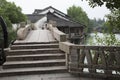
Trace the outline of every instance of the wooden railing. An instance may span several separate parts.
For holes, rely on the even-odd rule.
[[[67,60],[66,64],[67,62],[68,69],[70,73],[76,73],[80,74],[80,76],[97,77],[108,78],[115,77],[113,78],[120,77],[120,45],[119,47],[113,46],[93,46],[77,45],[67,45],[69,44],[65,42],[61,42],[63,43],[60,43],[60,49],[66,52]],[[66,49],[64,48],[61,47],[66,47]]]

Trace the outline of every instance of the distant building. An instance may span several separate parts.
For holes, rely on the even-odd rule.
[[[66,14],[50,6],[44,9],[35,9],[35,11],[31,14],[27,14],[28,20],[32,22],[33,24],[34,22],[36,26],[41,27],[46,23],[55,22],[56,27],[61,31],[65,32],[64,33],[68,34],[68,40],[69,40],[74,43],[79,44],[83,38],[84,34],[83,36],[84,31],[83,33],[85,27],[86,26],[82,24],[73,20]]]

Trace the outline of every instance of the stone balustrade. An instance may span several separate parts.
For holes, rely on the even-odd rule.
[[[74,73],[78,73],[82,76],[94,77],[109,78],[113,77],[116,78],[120,78],[120,53],[119,55],[120,51],[120,46],[93,46],[81,45],[77,45],[67,42],[60,42],[59,45],[60,50],[64,51],[66,54],[66,64],[68,68],[69,72]]]
[[[60,50],[61,50],[68,54],[70,53],[70,47],[75,45],[75,44],[68,42],[60,42],[59,45]]]
[[[31,29],[31,25],[26,25],[26,27],[23,23],[19,29],[18,28],[17,35],[17,39],[20,40],[24,40],[30,31]]]
[[[50,24],[47,25],[49,29],[52,33],[56,40],[60,42],[63,42],[67,40],[66,38],[66,34],[59,30],[55,27],[54,27]]]

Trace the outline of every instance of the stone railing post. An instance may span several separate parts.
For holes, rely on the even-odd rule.
[[[60,42],[59,45],[60,50],[64,51],[65,52],[66,60],[66,65],[69,70],[69,58],[71,46],[75,45],[74,44],[67,42]]]
[[[27,25],[26,26],[24,22],[23,21],[20,25],[20,27],[17,32],[17,39],[22,40],[24,40],[32,28],[30,27],[33,26],[29,24]]]

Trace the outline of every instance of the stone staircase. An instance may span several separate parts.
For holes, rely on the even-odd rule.
[[[59,50],[59,45],[56,41],[55,43],[43,43],[35,44],[37,43],[27,44],[23,43],[19,44],[15,44],[11,46],[9,51],[6,54],[7,58],[6,56],[6,62],[3,64],[2,69],[0,72],[0,76],[18,75],[31,74],[38,74],[49,73],[66,72],[67,70],[67,69],[65,65],[65,53],[63,53],[63,52]]]

